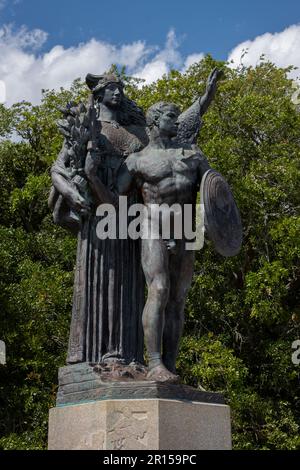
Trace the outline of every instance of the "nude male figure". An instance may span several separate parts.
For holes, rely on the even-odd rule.
[[[142,239],[142,264],[148,288],[148,297],[143,313],[143,326],[149,361],[148,379],[171,382],[178,381],[175,365],[180,340],[183,328],[185,299],[192,280],[194,261],[194,252],[186,250],[186,239],[170,240],[164,240],[162,236],[157,239]],[[179,146],[173,143],[177,133],[179,110],[174,104],[161,102],[152,106],[148,111],[146,117],[150,136],[149,145],[140,152],[130,155],[126,160],[119,171],[117,184],[119,193],[124,194],[128,193],[132,187],[138,188],[141,192],[145,206],[150,209],[153,204],[183,205],[196,203],[196,197],[203,174],[210,168],[205,158],[199,149]],[[146,211],[147,217],[151,217],[151,211]]]

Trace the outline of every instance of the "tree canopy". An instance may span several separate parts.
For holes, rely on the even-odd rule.
[[[161,100],[174,102],[184,110],[204,92],[206,80],[213,66],[221,67],[224,72],[214,101],[205,115],[198,143],[212,167],[220,172],[229,183],[241,212],[244,230],[243,248],[238,256],[225,259],[216,253],[209,242],[197,253],[193,283],[188,296],[185,325],[178,362],[178,370],[185,383],[224,393],[232,414],[233,445],[235,449],[300,449],[300,424],[299,367],[292,362],[292,342],[300,337],[300,256],[299,177],[300,149],[300,113],[291,98],[295,91],[294,84],[288,77],[289,69],[281,69],[263,60],[255,67],[233,68],[208,56],[182,73],[174,70],[161,79],[147,86],[121,72],[126,85],[126,93],[144,109]],[[70,90],[45,90],[40,104],[35,106],[26,102],[17,103],[8,108],[0,104],[0,211],[0,339],[6,341],[7,365],[0,367],[0,449],[38,449],[46,447],[48,408],[54,406],[57,387],[57,369],[65,363],[71,310],[74,266],[76,253],[76,239],[54,224],[46,202],[51,184],[49,170],[63,143],[55,122],[61,116],[58,108],[70,101],[85,101],[89,92],[83,83],[76,79]]]

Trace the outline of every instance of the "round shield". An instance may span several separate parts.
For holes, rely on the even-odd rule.
[[[204,175],[201,182],[201,202],[204,206],[204,219],[205,229],[209,239],[213,242],[215,250],[222,255],[226,257],[234,256],[238,254],[240,250],[242,241],[242,227],[240,215],[232,193],[226,181],[220,174],[213,170],[208,170]]]

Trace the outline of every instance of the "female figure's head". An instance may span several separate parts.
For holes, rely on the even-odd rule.
[[[145,126],[145,119],[143,111],[131,100],[124,95],[124,84],[118,76],[113,74],[108,73],[101,75],[96,75],[88,74],[86,77],[86,82],[94,97],[95,103],[99,106],[103,105],[109,108],[116,109],[118,122],[124,125],[134,124],[140,126]]]
[[[100,102],[109,107],[117,107],[121,105],[122,100],[124,96],[123,90],[124,86],[122,81],[116,75],[112,74],[104,74],[99,76],[88,74],[86,78],[86,82],[93,94],[96,102]]]

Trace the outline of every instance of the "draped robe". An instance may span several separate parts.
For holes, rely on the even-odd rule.
[[[75,273],[73,305],[67,362],[72,363],[81,362],[98,363],[111,359],[128,364],[132,362],[143,363],[143,344],[142,313],[144,305],[144,280],[140,260],[140,240],[122,239],[113,240],[109,239],[101,240],[97,237],[96,228],[99,218],[95,215],[95,208],[91,216],[83,220],[81,229],[78,235],[77,256]],[[105,149],[101,148],[102,159],[98,169],[98,174],[104,184],[113,190],[117,170],[127,156],[131,153],[141,149],[148,143],[144,127],[134,125],[124,126],[108,122],[101,122],[101,133],[105,138]],[[132,202],[136,202],[136,195],[132,194],[128,199],[128,208]]]

